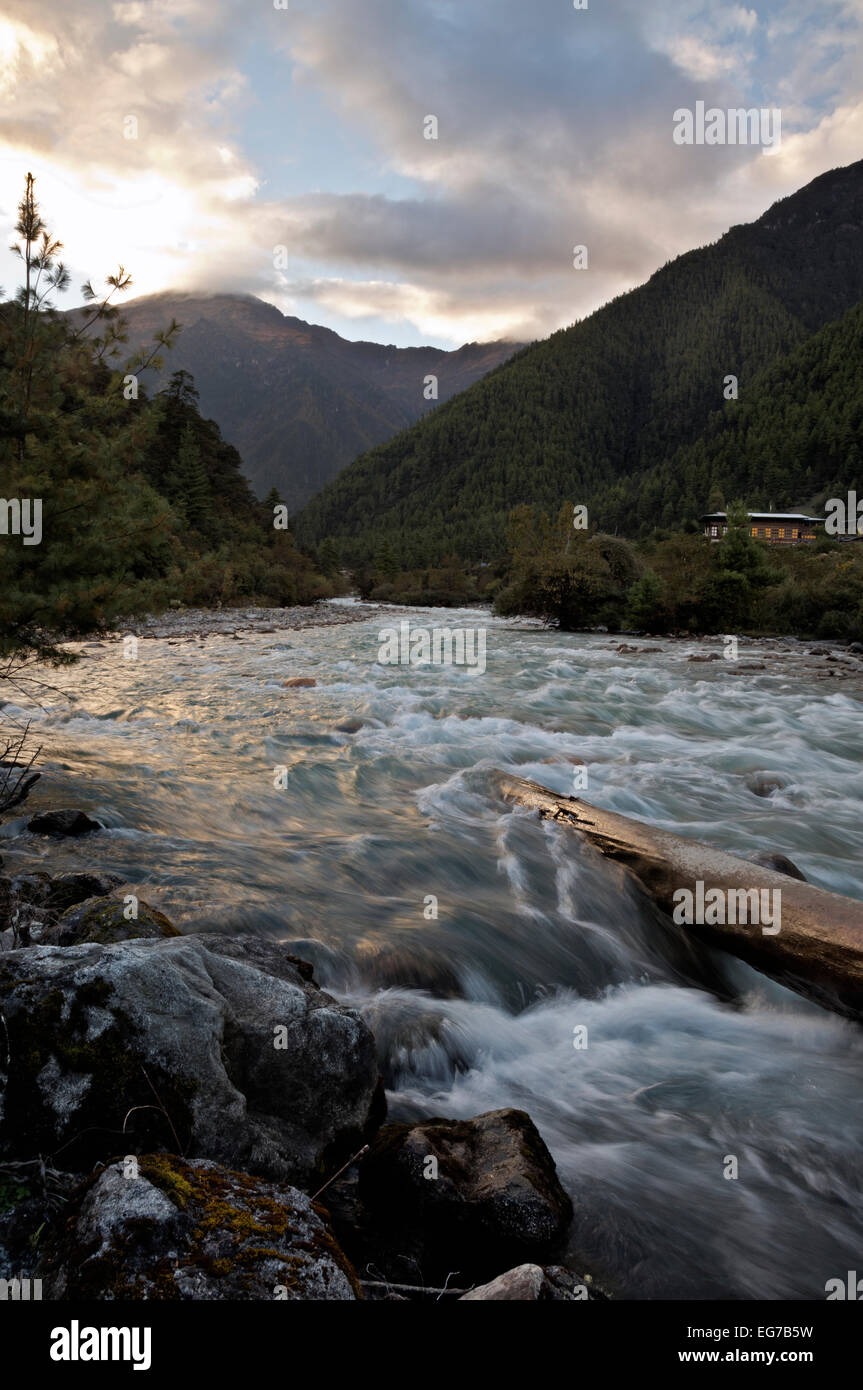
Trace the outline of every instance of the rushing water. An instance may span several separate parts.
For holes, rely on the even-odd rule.
[[[52,678],[61,688],[32,713],[49,771],[26,808],[66,804],[93,811],[110,828],[101,836],[58,844],[24,833],[25,816],[0,831],[7,870],[99,867],[119,872],[186,930],[253,931],[284,939],[314,963],[320,984],[364,1010],[378,1041],[393,1117],[468,1116],[509,1104],[527,1109],[540,1128],[575,1203],[571,1256],[625,1297],[823,1298],[825,1281],[863,1266],[863,1218],[858,1157],[863,1147],[863,1032],[733,962],[691,944],[574,834],[500,802],[490,773],[501,767],[569,795],[580,759],[588,768],[586,799],[745,856],[763,848],[788,853],[814,883],[863,897],[857,874],[863,842],[860,698],[849,686],[816,680],[785,647],[745,648],[766,669],[735,675],[727,663],[689,664],[695,643],[650,642],[657,652],[618,655],[614,638],[553,633],[467,611],[409,614],[414,624],[488,627],[487,670],[379,665],[378,630],[407,616],[386,611],[373,621],[235,639],[141,641],[139,660],[124,660],[119,642],[87,646],[83,663]],[[290,676],[313,676],[316,689],[282,689]],[[738,1158],[739,1178],[724,1177],[728,1155]],[[578,1026],[588,1027],[586,1049],[572,1044]],[[286,789],[273,786],[279,766],[289,769]]]

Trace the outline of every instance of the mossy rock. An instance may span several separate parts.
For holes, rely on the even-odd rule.
[[[68,872],[53,876],[45,902],[49,909],[59,914],[74,906],[94,897],[106,897],[125,881],[118,875],[104,872]]]
[[[374,1039],[359,1015],[316,988],[279,945],[252,938],[161,934],[154,938],[61,946],[42,943],[0,954],[0,1009],[4,1022],[0,1052],[0,1160],[39,1154],[56,1167],[79,1174],[115,1156],[169,1147],[264,1176],[317,1189],[382,1121]],[[114,900],[96,899],[96,908],[122,905]]]
[[[324,1210],[293,1186],[270,1182],[207,1161],[183,1159],[173,1154],[157,1153],[118,1161],[98,1170],[79,1190],[65,1212],[62,1224],[49,1237],[37,1270],[44,1283],[46,1296],[51,1299],[181,1301],[189,1300],[350,1301],[361,1296],[355,1272],[333,1236]]]
[[[180,936],[179,932],[165,915],[142,900],[128,906],[124,899],[108,896],[94,896],[72,906],[62,913],[55,924],[45,929],[40,938],[40,943],[68,947],[87,942],[106,944],[129,940]],[[126,915],[134,910],[135,916]]]

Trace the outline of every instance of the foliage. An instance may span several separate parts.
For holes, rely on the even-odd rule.
[[[641,632],[772,633],[841,640],[863,640],[863,540],[772,546],[752,538],[740,503],[729,508],[729,531],[720,543],[712,543],[699,535],[678,533],[640,543],[585,532],[567,545],[565,530],[568,506],[562,510],[556,526],[527,506],[514,510],[509,531],[510,553],[508,573],[494,608],[501,615],[527,614],[543,618],[564,628],[624,627]]]
[[[0,656],[33,656],[62,663],[61,640],[104,629],[123,615],[163,606],[171,601],[206,603],[263,600],[278,603],[309,602],[334,590],[284,532],[274,530],[272,514],[257,502],[242,474],[239,454],[223,440],[215,423],[200,417],[194,383],[186,372],[175,372],[165,389],[150,401],[136,377],[159,362],[180,330],[173,322],[120,368],[113,364],[127,333],[113,300],[132,283],[124,268],[109,278],[101,301],[89,283],[83,297],[93,306],[75,320],[57,314],[48,294],[66,290],[70,279],[59,257],[63,245],[47,230],[36,203],[32,175],[28,177],[16,227],[25,280],[14,301],[0,306],[0,473],[4,507],[28,505],[31,527],[37,504],[41,509],[41,535],[0,534]]]
[[[554,524],[527,506],[514,510],[508,532],[512,559],[508,582],[496,598],[495,610],[503,616],[521,613],[542,617],[568,630],[600,623],[618,627],[624,598],[637,577],[639,565],[632,547],[620,538],[574,530],[572,503],[564,503]]]

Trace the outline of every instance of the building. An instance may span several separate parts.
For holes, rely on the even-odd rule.
[[[797,513],[748,512],[750,535],[773,544],[789,544],[812,541],[817,538],[824,523],[823,518],[816,518]],[[716,512],[702,516],[703,535],[710,540],[720,540],[728,530],[727,512]]]

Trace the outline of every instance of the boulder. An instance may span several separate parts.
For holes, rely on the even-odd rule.
[[[68,872],[54,876],[51,882],[46,901],[48,908],[60,914],[68,908],[91,898],[106,896],[125,881],[119,875],[100,872]]]
[[[98,1170],[74,1195],[61,1226],[50,1233],[36,1271],[43,1282],[43,1297],[56,1300],[220,1300],[351,1301],[360,1296],[355,1274],[333,1237],[323,1210],[296,1188],[232,1171],[210,1161],[187,1161],[170,1154],[159,1153],[114,1163]]]
[[[49,875],[41,871],[0,877],[0,932],[9,934],[9,946],[29,944],[33,936],[38,937],[46,925],[53,921],[54,915],[47,905],[51,881]]]
[[[294,677],[286,680],[282,683],[284,688],[312,688],[317,686],[316,679],[308,677]]]
[[[488,1283],[471,1290],[460,1297],[458,1301],[595,1301],[607,1297],[594,1286],[589,1275],[581,1280],[569,1270],[559,1266],[542,1267],[535,1264],[523,1264],[505,1272]]]
[[[90,898],[97,902],[99,896],[112,892],[123,880],[115,875],[104,873],[65,873],[52,878],[40,870],[11,877],[0,877],[0,933],[8,933],[8,950],[17,945],[27,945],[36,940],[47,940],[60,913],[72,906]],[[134,934],[127,930],[114,939]]]
[[[68,947],[87,942],[106,944],[126,940],[179,936],[179,932],[166,916],[142,900],[138,900],[136,916],[127,918],[124,900],[116,897],[94,896],[69,908],[51,925],[44,929],[39,939],[40,943]]]
[[[554,1162],[530,1117],[523,1111],[503,1108],[465,1121],[438,1119],[385,1126],[359,1166],[359,1197],[379,1231],[390,1232],[390,1244],[418,1269],[427,1281],[457,1272],[460,1277],[485,1278],[508,1263],[549,1255],[560,1246],[572,1217],[572,1205],[557,1176]],[[387,1277],[397,1277],[397,1267],[390,1262]]]
[[[33,816],[28,822],[27,829],[34,833],[55,837],[77,837],[103,829],[103,825],[80,810],[70,809],[48,810]]]
[[[7,1026],[0,1058],[0,1158],[41,1153],[68,1171],[80,1172],[115,1155],[167,1146],[268,1177],[319,1187],[323,1175],[353,1153],[384,1118],[374,1040],[358,1014],[318,989],[276,944],[250,937],[182,936],[63,947],[42,944],[0,955],[0,1010]]]
[[[12,896],[17,902],[30,904],[36,906],[47,906],[52,881],[50,875],[43,871],[36,870],[15,875],[8,880]]]

